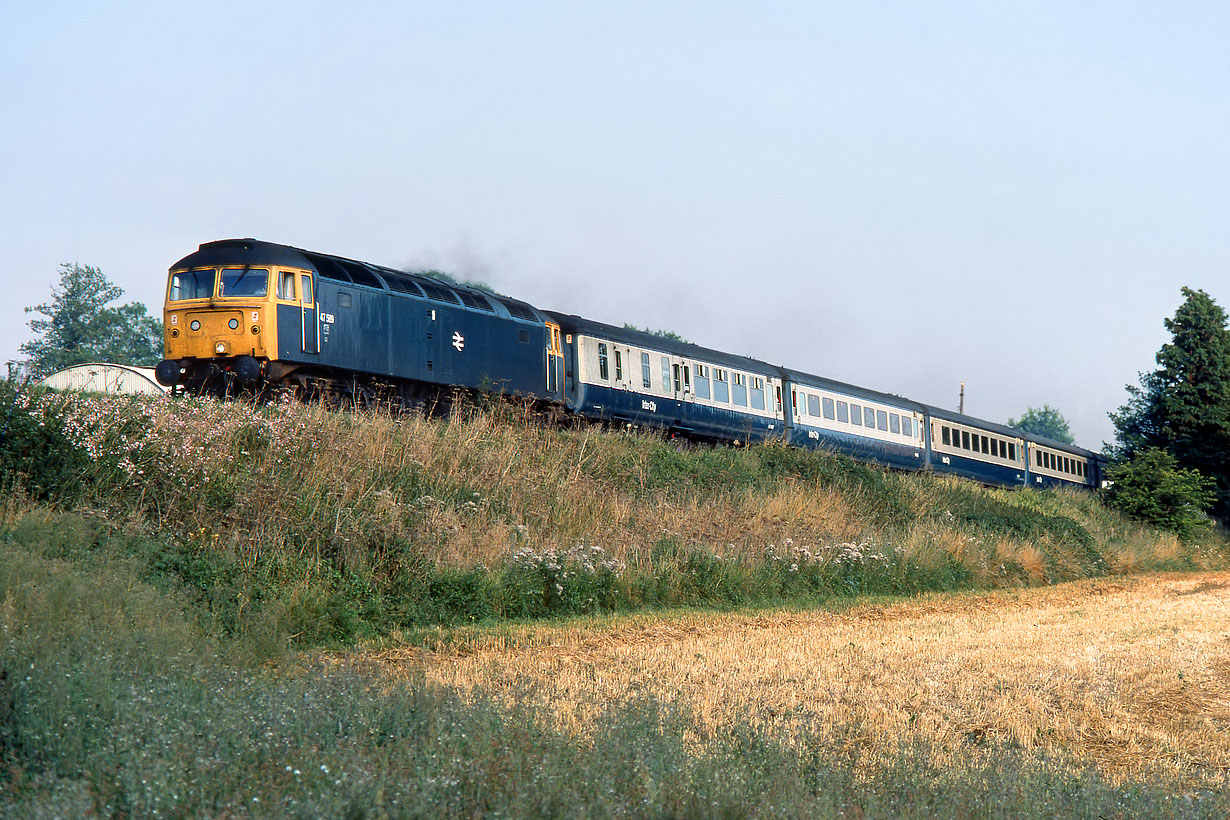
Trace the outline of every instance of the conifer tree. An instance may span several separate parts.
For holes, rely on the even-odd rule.
[[[1230,332],[1225,311],[1204,291],[1182,288],[1185,301],[1165,324],[1173,339],[1162,347],[1156,358],[1158,369],[1140,376],[1140,387],[1128,386],[1129,402],[1110,416],[1117,430],[1118,445],[1113,454],[1128,460],[1152,447],[1168,451],[1182,467],[1194,469],[1215,481],[1217,499],[1212,510],[1223,519],[1230,513]]]

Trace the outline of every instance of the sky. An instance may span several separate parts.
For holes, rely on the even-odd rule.
[[[1095,450],[1115,435],[1109,418],[1169,337],[1163,325],[1191,286],[1230,306],[1230,4],[1214,2],[669,2],[260,2],[75,2],[8,0],[0,14],[0,363],[32,336],[25,307],[49,301],[62,262],[93,265],[158,315],[168,267],[206,241],[248,236],[399,268],[438,268],[545,307],[611,323],[673,330],[692,342],[955,409],[964,382],[966,412],[998,423],[1046,403],[1062,411],[1079,443]]]

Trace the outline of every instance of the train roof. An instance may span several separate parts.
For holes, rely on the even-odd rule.
[[[544,317],[531,305],[522,301],[458,283],[329,254],[320,253],[279,244],[246,238],[220,240],[202,244],[196,252],[185,257],[173,265],[171,270],[219,265],[284,266],[315,270],[322,277],[340,282],[423,297],[444,303],[499,314],[498,304],[511,318],[541,324]]]
[[[696,359],[703,363],[722,366],[754,373],[762,373],[769,376],[780,375],[781,368],[763,361],[717,350],[643,331],[606,324],[574,315],[550,311],[543,311],[547,316],[558,323],[565,332],[595,336],[636,347],[652,349],[685,358]]]

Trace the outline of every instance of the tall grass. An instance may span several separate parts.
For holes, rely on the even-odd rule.
[[[1046,583],[1114,572],[1225,565],[1225,543],[1216,536],[1186,545],[1109,513],[1091,493],[993,490],[947,477],[893,473],[832,454],[767,445],[747,448],[690,448],[653,436],[543,426],[504,407],[467,409],[446,419],[333,412],[293,403],[261,406],[188,399],[96,397],[42,393],[3,396],[0,404],[15,404],[18,422],[0,450],[9,495],[91,510],[158,536],[160,545],[139,558],[156,572],[196,591],[231,630],[242,633],[251,614],[275,615],[297,642],[347,641],[416,626],[677,605],[726,606],[811,601],[833,596]]]

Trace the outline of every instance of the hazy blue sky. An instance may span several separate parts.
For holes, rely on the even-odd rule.
[[[166,267],[205,241],[246,235],[398,267],[438,266],[535,303],[604,321],[670,328],[697,342],[953,408],[964,380],[967,412],[998,422],[1048,402],[1066,414],[1080,443],[1096,449],[1113,434],[1107,418],[1167,337],[1161,322],[1179,306],[1181,285],[1202,288],[1230,309],[1230,4],[1114,2],[573,3],[559,2],[72,2],[8,0],[0,14],[0,191],[0,361],[14,358],[29,333],[22,307],[47,300],[61,261],[97,265],[133,299],[160,312]]]

